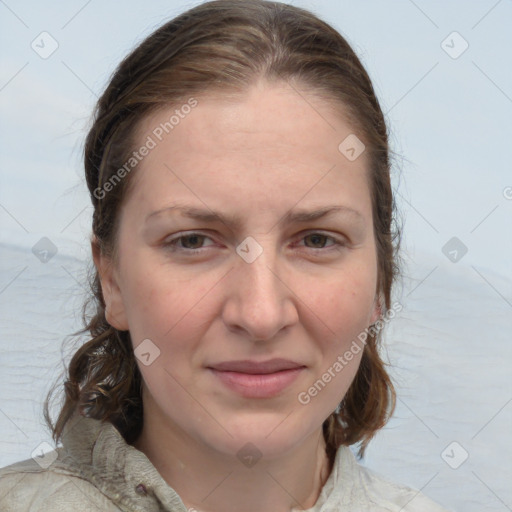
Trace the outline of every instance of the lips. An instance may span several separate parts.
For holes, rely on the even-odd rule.
[[[278,395],[284,391],[302,372],[306,367],[296,362],[284,359],[273,359],[268,361],[258,362],[249,360],[231,361],[219,363],[209,366],[208,368],[217,380],[225,387],[246,398],[270,398]]]
[[[224,362],[212,365],[209,367],[218,371],[222,371],[252,374],[269,374],[287,370],[299,368],[305,366],[298,363],[284,359],[274,359],[266,361],[258,362],[249,360],[245,360]]]

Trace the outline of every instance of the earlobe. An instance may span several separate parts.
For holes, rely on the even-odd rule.
[[[91,246],[94,263],[99,276],[103,296],[105,303],[105,316],[108,323],[113,327],[119,330],[124,331],[128,330],[128,326],[121,291],[118,284],[118,278],[111,258],[101,253],[100,245],[94,236],[91,241]]]

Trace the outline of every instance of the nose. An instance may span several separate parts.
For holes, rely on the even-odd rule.
[[[278,258],[269,246],[264,248],[263,252],[253,261],[249,263],[237,255],[233,269],[228,275],[227,295],[222,311],[223,321],[230,331],[241,333],[251,341],[271,341],[284,329],[296,323],[298,319],[298,313],[296,305],[296,297],[293,291],[293,285],[290,273],[284,270],[285,266],[279,263]]]

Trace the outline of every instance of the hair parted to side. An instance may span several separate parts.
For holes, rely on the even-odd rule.
[[[360,139],[364,141],[369,158],[368,176],[371,194],[378,263],[378,292],[386,310],[390,308],[392,286],[399,272],[398,259],[399,232],[395,222],[395,209],[390,181],[390,163],[387,126],[368,74],[347,41],[333,28],[308,11],[282,3],[260,0],[215,0],[195,7],[163,25],[148,37],[120,63],[96,106],[93,124],[85,140],[84,161],[86,178],[94,209],[92,226],[93,242],[103,254],[115,257],[119,212],[135,170],[128,174],[106,193],[97,193],[130,157],[135,148],[138,125],[151,113],[159,109],[186,103],[192,97],[247,91],[257,81],[287,82],[331,102],[342,112]],[[91,337],[74,355],[70,361],[64,385],[64,401],[55,425],[49,415],[50,390],[43,413],[57,443],[60,439],[65,425],[75,412],[112,423],[128,443],[134,442],[141,432],[143,416],[141,385],[142,378],[136,363],[129,332],[117,330],[108,324],[98,273],[93,271],[91,282],[93,315],[84,314],[85,328],[80,332]],[[363,456],[368,443],[394,412],[396,397],[394,388],[379,354],[380,333],[370,330],[357,374],[339,407],[324,423],[323,429],[329,455],[333,455],[339,446],[360,443],[359,456]]]

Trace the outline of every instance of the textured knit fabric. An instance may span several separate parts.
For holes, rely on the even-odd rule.
[[[65,428],[61,446],[52,454],[16,463],[0,470],[0,511],[5,512],[88,512],[94,511],[109,512],[188,512],[178,495],[164,480],[150,461],[142,452],[127,444],[121,435],[111,424],[84,417],[75,417]],[[444,512],[442,508],[415,490],[394,484],[359,465],[349,447],[340,447],[337,452],[334,467],[315,505],[306,512]]]

